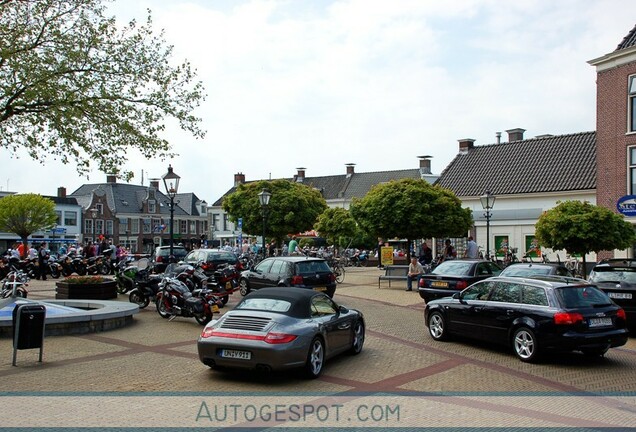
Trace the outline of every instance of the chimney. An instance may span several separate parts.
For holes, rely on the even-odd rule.
[[[57,197],[62,198],[66,198],[66,188],[64,187],[58,187],[57,192]]]
[[[516,129],[505,130],[508,134],[508,142],[519,141],[524,139],[523,135],[525,131],[525,129],[519,128],[514,128]]]
[[[299,168],[297,168],[297,174],[295,178],[295,181],[301,183],[304,181],[305,175],[305,169],[307,168],[301,167]]]
[[[459,144],[459,153],[465,154],[469,152],[474,146],[475,139],[467,138],[463,139],[458,140]]]
[[[149,186],[150,188],[154,188],[155,190],[159,190],[159,179],[155,178],[149,180]]]
[[[431,163],[430,158],[432,158],[432,156],[428,155],[425,155],[417,157],[420,159],[419,165],[420,171],[420,175],[428,175],[432,174],[431,169]]]
[[[111,184],[116,183],[116,176],[111,174],[112,175],[107,175],[107,183]]]
[[[501,137],[502,133],[500,132],[496,132],[496,143],[499,144],[501,143]]]
[[[346,166],[346,173],[347,177],[349,177],[354,174],[354,170],[355,164],[353,163],[347,163]]]
[[[245,182],[245,176],[244,174],[239,172],[234,175],[234,186],[236,187],[240,184],[244,184]]]

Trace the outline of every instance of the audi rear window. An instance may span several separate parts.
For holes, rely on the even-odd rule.
[[[564,308],[569,309],[595,307],[606,306],[611,304],[612,302],[606,294],[594,286],[568,286],[555,289],[555,291],[560,303]]]

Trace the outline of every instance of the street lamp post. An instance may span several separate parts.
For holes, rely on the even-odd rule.
[[[261,193],[258,194],[260,204],[262,209],[263,219],[262,242],[263,260],[266,256],[266,244],[265,240],[266,228],[266,222],[267,208],[269,204],[270,199],[272,195],[268,190],[264,188]]]
[[[495,201],[496,197],[492,195],[490,191],[486,191],[485,194],[480,197],[480,199],[482,206],[485,211],[484,215],[486,219],[486,255],[487,259],[490,259],[490,220],[492,215],[491,210],[494,206]]]
[[[167,173],[162,176],[164,186],[168,195],[170,199],[170,229],[169,233],[170,237],[170,242],[169,259],[173,259],[174,231],[174,208],[175,202],[174,202],[178,189],[180,177],[173,172],[173,168],[169,165]]]

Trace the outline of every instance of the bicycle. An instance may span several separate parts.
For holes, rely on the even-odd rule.
[[[331,258],[327,260],[327,262],[335,276],[337,284],[338,283],[343,283],[345,276],[345,269],[343,265],[341,263],[339,259],[335,258]]]

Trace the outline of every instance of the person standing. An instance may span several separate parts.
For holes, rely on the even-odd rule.
[[[49,255],[48,251],[46,248],[46,243],[41,243],[37,253],[39,270],[39,276],[36,278],[45,281],[47,280],[46,273],[47,275],[47,267]]]
[[[479,252],[477,243],[474,240],[472,236],[469,236],[466,248],[465,257],[468,258],[473,259],[477,259],[479,256]]]
[[[419,281],[421,277],[424,272],[423,268],[416,257],[412,257],[409,266],[407,277],[407,286],[406,291],[412,291],[412,281],[415,280],[417,281],[417,285],[419,285]]]
[[[291,241],[289,243],[288,250],[288,254],[291,255],[297,255],[300,253],[298,243],[296,239],[296,236],[293,236]]]
[[[431,263],[433,259],[432,254],[432,250],[428,245],[426,242],[422,242],[422,244],[420,245],[418,257],[419,257],[419,262],[424,265],[427,264],[431,264]]]
[[[444,255],[443,253],[442,261],[451,260],[456,258],[457,257],[457,253],[454,247],[449,239],[446,239],[445,242]]]

